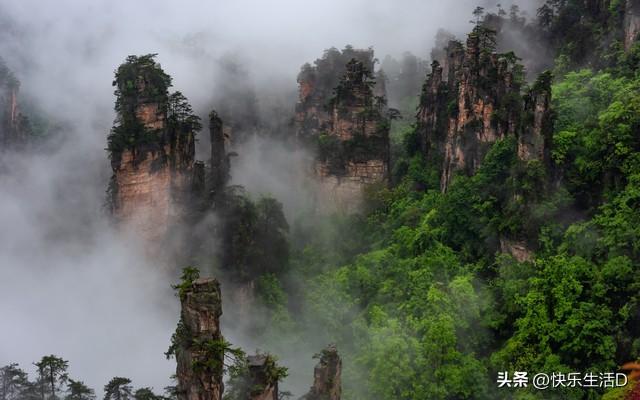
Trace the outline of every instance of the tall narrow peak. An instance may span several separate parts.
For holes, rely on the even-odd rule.
[[[173,349],[177,362],[176,375],[178,382],[177,394],[179,400],[218,400],[222,399],[225,343],[220,330],[220,318],[222,311],[220,287],[218,281],[212,278],[199,278],[192,281],[186,281],[181,284],[179,292],[181,301],[181,319],[173,339]]]
[[[222,120],[218,115],[216,111],[212,111],[209,115],[209,124],[211,149],[211,154],[210,163],[211,167],[210,176],[210,183],[211,191],[216,195],[220,194],[223,190],[230,178],[230,171],[229,156],[226,152],[226,143],[229,139],[225,134]]]
[[[335,345],[330,345],[318,355],[319,361],[314,369],[314,383],[310,390],[301,400],[340,400],[342,391],[341,384],[342,361]]]
[[[0,57],[0,149],[14,146],[24,144],[30,132],[30,125],[28,119],[20,112],[20,108],[18,102],[20,83],[10,69],[5,65],[3,60]]]
[[[499,54],[495,52],[495,31],[479,24],[469,35],[465,46],[458,42],[451,41],[445,51],[445,68],[435,62],[423,88],[418,113],[417,130],[420,149],[431,163],[441,168],[440,189],[446,191],[455,173],[474,174],[480,166],[489,149],[496,141],[509,136],[518,137],[518,152],[520,158],[526,161],[537,159],[544,161],[549,142],[551,117],[550,108],[550,74],[543,74],[531,91],[523,94],[524,80],[524,70],[516,55],[512,53]]]
[[[272,359],[269,355],[257,354],[259,355],[249,356],[247,360],[248,366],[248,370],[250,381],[249,400],[279,400],[278,380],[272,378],[271,369],[275,365]]]
[[[186,98],[179,91],[169,95],[168,89],[171,85],[171,79],[154,60],[155,54],[140,56],[130,56],[117,70],[114,82],[116,99],[115,107],[117,118],[108,139],[108,147],[113,173],[109,189],[109,205],[114,216],[121,222],[133,227],[134,231],[149,242],[161,241],[165,236],[171,224],[181,219],[186,212],[193,181],[195,142],[195,134],[201,128],[199,118],[195,116]]]
[[[335,89],[346,71],[346,64],[353,59],[360,61],[371,72],[374,68],[373,49],[356,49],[348,46],[341,50],[334,48],[326,50],[322,57],[316,60],[313,65],[307,63],[303,65],[297,79],[299,86],[299,100],[296,106],[295,123],[295,132],[298,140],[305,143],[315,143],[315,139],[321,134],[331,130],[332,115],[329,103]]]
[[[314,163],[313,178],[319,182],[320,190],[317,207],[320,211],[356,211],[361,205],[365,188],[375,184],[387,184],[389,168],[389,116],[384,85],[384,74],[379,74],[380,82],[376,82],[373,73],[373,51],[347,48],[341,52],[334,49],[326,52],[324,57],[315,61],[315,68],[305,64],[298,79],[300,86],[300,96],[296,116],[296,132],[298,140],[315,149],[317,156]],[[352,56],[340,67],[347,55]]]
[[[548,162],[550,144],[553,131],[553,116],[551,108],[551,91],[552,75],[549,71],[540,75],[530,90],[525,96],[524,109],[524,119],[522,125],[522,129],[518,137],[518,155],[520,159],[526,161],[539,160]]]

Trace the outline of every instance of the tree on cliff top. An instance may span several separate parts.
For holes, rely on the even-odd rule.
[[[168,94],[168,89],[171,85],[171,77],[163,71],[160,65],[155,60],[156,53],[140,56],[129,56],[115,73],[115,79],[112,84],[116,89],[114,93],[116,97],[115,108],[117,116],[114,126],[108,136],[108,149],[112,155],[122,152],[126,148],[132,148],[139,145],[155,143],[158,139],[158,135],[145,127],[136,114],[137,107],[143,103],[156,103],[160,105],[159,112],[165,111],[169,99]]]
[[[135,107],[140,99],[150,102],[157,102],[162,103],[167,101],[168,89],[172,84],[172,80],[170,76],[164,72],[159,63],[155,61],[156,54],[148,54],[140,56],[128,56],[125,63],[121,64],[115,74],[115,79],[112,84],[116,89],[114,93],[117,98],[115,110],[120,113],[124,112],[131,111],[131,107]]]

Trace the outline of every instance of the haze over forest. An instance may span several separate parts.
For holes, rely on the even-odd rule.
[[[181,302],[171,285],[179,281],[184,267],[198,266],[201,276],[216,276],[222,287],[221,333],[226,340],[250,353],[257,349],[273,354],[288,371],[279,388],[300,398],[314,381],[314,354],[335,342],[343,362],[344,399],[496,398],[493,373],[499,368],[595,368],[608,371],[640,357],[638,279],[637,228],[636,160],[639,141],[637,12],[630,1],[434,1],[199,1],[169,2],[0,0],[0,81],[2,113],[0,169],[0,367],[16,362],[34,378],[38,372],[33,363],[52,353],[69,362],[68,376],[82,380],[100,396],[111,377],[129,377],[135,388],[150,387],[161,394],[176,371],[176,360],[164,357],[181,314]],[[160,184],[187,192],[188,202],[169,201],[162,218],[145,214],[145,234],[124,222],[139,206],[135,184],[150,177],[151,198]],[[159,154],[167,160],[167,181],[154,181],[155,163],[143,177],[134,175]],[[549,298],[564,292],[569,303],[532,316],[538,298]],[[175,103],[198,123],[170,125]],[[569,333],[588,321],[602,321],[574,342]],[[5,108],[15,91],[23,125]],[[576,391],[557,394],[561,398],[607,398]],[[159,144],[146,136],[154,123],[165,136]],[[144,91],[165,73],[168,78],[153,96]],[[196,179],[202,167],[202,191],[179,186]],[[457,380],[462,373],[476,382],[455,381],[440,391],[441,380]],[[157,120],[138,110],[156,106],[160,109]],[[127,124],[127,106],[144,127]],[[126,73],[145,74],[145,88]],[[435,377],[418,371],[434,365]],[[22,135],[17,146],[9,142],[13,133]],[[174,214],[183,219],[174,225],[167,223]],[[587,355],[586,341],[598,348]],[[169,96],[177,90],[185,101]],[[471,61],[475,42],[479,56]]]

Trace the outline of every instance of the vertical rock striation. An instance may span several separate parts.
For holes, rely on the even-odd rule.
[[[18,104],[18,96],[20,83],[0,58],[0,149],[14,146],[24,144],[30,132],[30,125],[28,120],[25,116],[21,114]]]
[[[374,65],[372,49],[363,50],[347,47],[341,51],[334,48],[326,50],[322,58],[316,60],[313,67],[309,64],[303,65],[297,79],[299,86],[299,101],[296,106],[296,111],[294,119],[296,136],[299,141],[313,143],[318,136],[331,130],[332,114],[329,102],[333,95],[333,91],[338,85],[341,78],[346,72],[346,64],[354,59],[362,63],[369,71],[373,71]]]
[[[640,33],[640,0],[626,0],[625,9],[624,32],[624,45],[626,50],[629,50],[635,41],[637,40]]]
[[[420,150],[432,164],[441,168],[441,189],[445,192],[456,171],[471,175],[476,172],[492,144],[508,136],[518,137],[518,153],[523,160],[544,159],[550,133],[550,74],[543,74],[530,92],[523,96],[521,92],[524,80],[524,70],[513,53],[497,54],[495,50],[495,31],[478,25],[469,36],[465,47],[458,41],[449,42],[443,66],[435,60],[423,88],[419,105],[417,131]]]
[[[211,150],[210,166],[211,166],[209,185],[215,197],[222,192],[230,177],[229,173],[230,169],[229,156],[226,152],[226,143],[228,138],[225,134],[224,129],[223,122],[216,112],[212,111],[209,116],[209,123]]]
[[[297,137],[300,142],[316,147],[318,156],[315,161],[314,176],[320,183],[319,209],[352,211],[358,208],[362,200],[362,192],[367,186],[387,182],[389,167],[389,121],[383,82],[378,85],[373,77],[373,50],[355,50],[348,48],[340,52],[334,49],[328,51],[322,59],[316,61],[315,66],[304,65],[298,79],[300,86],[300,100],[297,106],[295,120]],[[351,57],[346,63],[341,64],[347,56]]]
[[[550,143],[553,132],[553,116],[551,108],[551,91],[552,75],[548,72],[541,74],[528,93],[524,96],[524,115],[521,128],[518,137],[518,156],[521,160],[526,161],[540,160],[549,163],[549,155]]]
[[[341,381],[342,361],[335,345],[330,345],[319,354],[319,361],[314,370],[314,382],[308,394],[302,397],[301,400],[340,400],[341,396]]]
[[[121,65],[115,76],[117,121],[110,135],[108,145],[113,173],[109,189],[109,205],[114,216],[129,226],[144,239],[150,242],[162,241],[172,223],[180,219],[185,213],[193,181],[195,144],[195,133],[199,128],[199,123],[185,99],[179,92],[169,95],[167,90],[171,83],[171,79],[154,60],[152,55],[138,57],[130,56],[125,64]]]
[[[249,400],[278,400],[278,381],[270,379],[269,372],[269,356],[259,354],[257,355],[248,357],[248,364],[250,384],[249,396]]]
[[[176,374],[178,382],[178,400],[220,400],[223,392],[223,376],[224,342],[220,330],[220,324],[219,319],[222,313],[220,288],[217,280],[210,278],[196,280],[183,289],[181,296],[181,320],[174,338],[177,365]]]

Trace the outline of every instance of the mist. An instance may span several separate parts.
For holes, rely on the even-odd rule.
[[[179,305],[169,286],[175,278],[175,267],[147,258],[142,244],[112,228],[102,210],[110,169],[106,151],[106,137],[114,119],[113,72],[131,54],[155,53],[164,70],[173,77],[173,89],[182,91],[205,121],[212,106],[223,106],[229,89],[223,61],[230,58],[239,61],[246,72],[247,85],[255,91],[261,119],[268,126],[273,104],[293,110],[296,92],[296,76],[302,64],[319,58],[325,48],[352,45],[358,49],[373,46],[379,59],[388,54],[398,57],[407,50],[427,59],[439,27],[461,36],[469,30],[471,13],[480,0],[342,1],[305,2],[284,0],[270,2],[248,1],[159,1],[149,2],[62,0],[54,2],[31,0],[0,0],[0,55],[21,82],[21,99],[36,104],[43,114],[65,127],[61,133],[42,140],[36,149],[22,153],[0,152],[0,314],[3,328],[0,332],[0,366],[16,361],[29,372],[42,355],[57,354],[70,362],[70,377],[83,380],[98,393],[112,376],[130,376],[135,387],[151,386],[161,392],[176,366],[163,358],[179,315]],[[252,195],[270,194],[283,202],[289,220],[307,204],[295,169],[307,155],[290,151],[283,142],[257,138],[240,147],[232,168],[233,183],[245,185]],[[198,149],[199,158],[206,158],[207,131],[203,131]],[[533,15],[538,1],[529,1],[519,5]],[[233,342],[235,333],[226,331],[223,324],[222,331]],[[305,356],[311,365],[311,352]],[[487,8],[498,2],[488,1]]]

